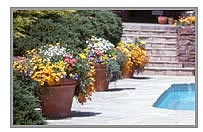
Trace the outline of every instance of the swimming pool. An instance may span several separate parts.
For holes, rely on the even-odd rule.
[[[195,84],[193,83],[189,84],[174,84],[161,95],[153,105],[154,107],[163,108],[171,109],[176,110],[195,110]]]

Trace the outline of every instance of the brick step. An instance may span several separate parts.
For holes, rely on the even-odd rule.
[[[175,55],[169,55],[171,56],[167,55],[154,55],[150,56],[150,61],[176,61],[177,60],[177,56]]]
[[[146,48],[176,48],[176,42],[166,43],[165,43],[157,42],[159,43],[155,42],[146,42]]]
[[[150,63],[145,66],[148,67],[163,67],[178,68],[182,68],[182,63],[180,63],[176,61],[150,61]]]
[[[168,56],[172,55],[176,55],[176,48],[146,48],[146,51],[148,55],[152,56],[156,54],[157,55],[170,55]]]
[[[155,41],[145,41],[146,43],[155,44],[165,44],[176,45],[178,43],[176,42],[172,42],[168,41],[170,42],[164,41],[165,42]]]
[[[175,27],[173,25],[165,24],[154,24],[140,23],[122,23],[123,28],[126,29],[130,29],[145,30],[175,30]]]
[[[140,35],[132,34],[123,34],[122,37],[139,37],[140,39],[143,38],[166,38],[164,39],[172,38],[177,38],[177,35],[157,35],[151,34],[153,35],[147,34],[138,34]]]
[[[153,35],[168,36],[176,36],[177,34],[175,31],[171,30],[172,31],[168,30],[146,30],[148,31],[142,30],[136,30],[132,29],[132,30],[127,29],[123,29],[123,34],[134,35]]]
[[[134,40],[136,37],[140,37],[138,38],[143,41],[158,42],[177,42],[177,36],[168,36],[154,35],[138,35],[132,34],[134,35],[123,34],[121,38],[122,41],[130,40]]]
[[[177,33],[176,30],[160,30],[146,29],[141,29],[133,28],[135,29],[131,28],[127,29],[128,28],[124,28],[123,31],[124,32],[148,32],[161,33]]]
[[[170,75],[185,76],[194,76],[195,72],[195,68],[167,68],[151,67],[147,67],[143,70],[145,71],[141,74],[146,75]]]

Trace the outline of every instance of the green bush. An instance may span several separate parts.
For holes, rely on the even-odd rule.
[[[58,43],[62,43],[60,44],[67,48],[74,49],[80,46],[78,46],[81,42],[78,38],[78,33],[75,33],[70,30],[63,25],[59,23],[57,23],[50,19],[44,19],[40,18],[42,19],[38,19],[38,22],[30,28],[28,35],[26,35],[26,37],[18,39],[15,39],[14,48],[14,53],[19,54],[17,55],[22,55],[28,50],[39,47],[44,45]]]
[[[78,11],[76,12],[67,14],[67,13],[56,13],[53,12],[49,13],[43,12],[43,16],[38,14],[33,17],[34,22],[27,21],[28,23],[32,23],[31,26],[25,26],[20,28],[24,28],[22,37],[18,37],[17,38],[15,34],[13,39],[14,45],[14,55],[23,55],[27,49],[28,50],[44,45],[51,43],[53,44],[58,42],[65,47],[72,49],[79,50],[86,48],[86,40],[92,36],[96,36],[104,38],[115,44],[117,44],[120,40],[121,35],[122,31],[122,27],[120,18],[113,13],[109,11]],[[14,18],[14,29],[18,29],[17,27],[16,21],[17,16],[24,16],[19,13]]]
[[[117,15],[110,11],[106,11],[90,10],[86,11],[82,10],[84,11],[80,11],[76,12],[81,16],[84,16],[88,18],[94,26],[96,30],[95,35],[101,38],[103,38],[110,41],[111,43],[116,44],[119,42],[122,34],[122,25],[121,20]]]
[[[40,107],[39,102],[35,95],[34,94],[34,86],[31,81],[27,78],[22,78],[22,77],[19,72],[14,71],[13,78],[13,125],[39,125],[44,124],[43,118],[40,112],[36,111],[35,109]]]

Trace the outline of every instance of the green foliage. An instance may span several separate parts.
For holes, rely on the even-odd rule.
[[[91,20],[91,24],[94,25],[96,32],[95,31],[95,36],[97,36],[101,38],[103,38],[110,41],[111,43],[116,44],[119,42],[120,42],[120,40],[122,32],[122,26],[121,19],[115,14],[110,11],[104,11],[92,10],[88,10],[86,11],[80,11],[76,12],[81,16],[84,16]]]
[[[106,39],[115,44],[119,42],[120,40],[122,30],[121,21],[116,15],[109,11],[80,11],[68,13],[68,10],[64,11],[43,11],[33,10],[29,11],[26,10],[22,11],[18,11],[14,12],[14,40],[13,38],[14,46],[14,55],[24,55],[25,51],[28,50],[51,43],[59,43],[63,46],[68,48],[81,51],[83,49],[87,47],[85,41],[92,36],[97,36],[102,37]]]
[[[26,30],[32,27],[32,25],[36,23],[39,18],[51,18],[55,19],[62,16],[68,15],[76,11],[72,10],[16,10],[14,11],[13,12],[13,28],[14,38],[18,38],[25,37],[26,35]]]
[[[107,69],[108,77],[109,81],[115,81],[121,78],[121,72],[119,63],[115,60],[111,59],[108,59],[107,62]]]
[[[127,56],[126,56],[119,50],[114,49],[112,53],[112,54],[117,57],[114,59],[111,58],[107,59],[107,69],[108,77],[109,81],[115,81],[119,79],[121,79],[121,70],[122,66],[126,63],[127,59]]]
[[[32,82],[27,78],[22,78],[22,77],[19,72],[14,71],[13,78],[13,125],[39,125],[44,124],[43,118],[41,114],[37,111],[35,109],[40,107],[39,102],[37,98],[35,97],[34,92],[34,86]]]
[[[116,50],[115,54],[117,57],[117,61],[120,66],[120,69],[124,68],[121,66],[125,66],[123,65],[128,61],[128,57],[119,50]]]

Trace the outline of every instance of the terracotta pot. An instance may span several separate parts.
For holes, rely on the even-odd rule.
[[[133,65],[129,71],[124,71],[123,69],[122,74],[123,78],[132,78],[134,74],[135,67]]]
[[[167,24],[168,20],[168,18],[164,16],[159,16],[158,19],[158,23],[161,24]]]
[[[43,88],[39,91],[39,95],[41,103],[42,112],[45,117],[52,118],[64,118],[70,116],[72,103],[73,98],[77,82],[75,80],[69,79],[62,79],[56,84],[55,85]]]
[[[104,91],[108,89],[109,83],[107,76],[106,67],[106,65],[104,64],[95,64],[95,80],[94,84],[96,91]]]

